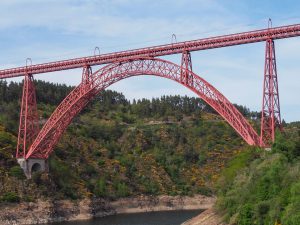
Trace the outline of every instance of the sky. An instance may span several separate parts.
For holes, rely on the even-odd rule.
[[[33,64],[85,56],[94,55],[95,46],[100,48],[100,54],[129,49],[171,43],[173,33],[178,41],[182,41],[265,28],[268,26],[268,18],[272,19],[273,27],[278,26],[300,23],[300,2],[296,0],[265,0],[158,0],[38,0],[0,0],[0,69],[22,66],[26,65],[26,58],[31,58]],[[228,98],[231,102],[246,106],[252,110],[260,111],[262,103],[262,92],[264,65],[265,43],[251,44],[196,52],[192,52],[193,71],[209,82]],[[282,118],[286,121],[300,121],[300,66],[299,62],[300,54],[300,37],[275,41]],[[150,98],[177,94],[182,95],[195,96],[191,91],[173,81],[161,78],[146,76],[141,76],[120,81],[108,88],[122,93],[129,99]],[[82,69],[72,70],[36,75],[35,79],[71,85],[80,84]],[[162,57],[176,63],[180,63],[181,55]],[[17,81],[21,78],[7,80]],[[94,71],[100,67],[94,67]]]

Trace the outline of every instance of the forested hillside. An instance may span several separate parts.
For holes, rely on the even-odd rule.
[[[229,162],[227,168],[222,171],[222,175],[217,186],[218,194],[218,201],[217,208],[227,222],[231,224],[250,225],[256,224],[259,225],[300,225],[300,129],[299,122],[288,124],[285,128],[285,134],[277,134],[277,138],[272,147],[272,151],[267,152],[263,149],[255,148],[251,148],[235,156],[233,160]]]
[[[33,179],[28,181],[24,177],[13,156],[16,148],[16,140],[18,125],[19,103],[21,92],[21,84],[0,82],[0,176],[1,181],[0,194],[1,201],[28,201],[37,198],[50,197],[61,198],[103,197],[116,198],[130,195],[147,194],[189,195],[199,193],[210,195],[213,191],[213,186],[226,162],[241,150],[245,144],[230,126],[207,105],[201,99],[178,96],[166,96],[150,100],[145,99],[129,102],[123,94],[111,91],[104,91],[93,101],[76,117],[63,136],[49,160],[50,174],[34,174]],[[41,123],[45,122],[55,108],[72,88],[64,85],[59,85],[36,81],[39,114]],[[244,114],[250,117],[254,118],[258,115],[243,107],[238,107]]]
[[[224,220],[231,224],[249,225],[256,224],[273,224],[296,225],[300,224],[300,176],[300,122],[285,124],[285,134],[279,134],[270,152],[258,148],[248,147],[230,126],[207,105],[201,99],[178,96],[164,96],[160,98],[128,101],[123,94],[108,90],[101,93],[76,117],[59,142],[49,160],[50,173],[35,173],[32,180],[25,179],[23,172],[14,158],[18,126],[19,102],[22,86],[17,83],[0,82],[0,202],[34,201],[38,199],[80,199],[86,197],[102,197],[111,199],[142,194],[151,195],[165,194],[169,195],[218,194],[217,210],[224,216]],[[56,107],[73,87],[37,81],[36,86],[41,127]],[[259,113],[250,111],[246,107],[236,106],[258,131],[259,124]]]

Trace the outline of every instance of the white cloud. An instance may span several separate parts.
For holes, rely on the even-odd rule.
[[[197,33],[206,32],[209,28],[205,25],[210,23],[209,30],[218,29],[224,29],[227,20],[228,22],[233,16],[227,17],[225,21],[220,14],[216,14],[213,19],[205,16],[200,17],[195,20],[193,16],[179,15],[173,18],[167,17],[146,16],[132,17],[129,12],[119,13],[118,6],[126,3],[133,5],[132,10],[134,10],[134,2],[124,0],[112,1],[83,1],[86,3],[77,5],[70,1],[53,1],[49,0],[43,1],[29,0],[31,1],[6,1],[0,3],[0,13],[1,17],[0,24],[0,28],[3,29],[14,27],[41,27],[66,32],[98,36],[117,37],[122,36],[130,38],[142,35],[156,37],[168,35],[175,33],[181,34],[199,32]],[[139,3],[144,2],[146,8],[149,3],[153,8],[157,8],[169,4],[169,10],[181,8],[188,4],[202,5],[199,9],[199,13],[205,12],[205,10],[214,8],[215,11],[224,12],[223,8],[214,1],[206,0],[200,1],[176,1],[171,3],[170,1],[163,1],[160,3],[148,1],[134,1]]]

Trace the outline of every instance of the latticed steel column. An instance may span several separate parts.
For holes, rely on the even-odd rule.
[[[91,82],[92,68],[88,65],[87,65],[83,68],[82,77],[82,83],[81,81],[82,87],[82,93],[86,92],[85,91],[90,89]]]
[[[36,102],[36,93],[32,74],[26,74],[23,83],[23,90],[21,106],[19,126],[18,141],[16,157],[19,158],[25,158],[28,149],[37,135],[39,131],[39,121]]]
[[[189,51],[185,51],[182,53],[181,66],[181,82],[187,85],[192,86],[193,86],[193,77],[191,73],[192,71],[192,64],[191,55]]]
[[[278,86],[277,69],[276,65],[275,48],[274,41],[271,39],[266,40],[265,64],[264,73],[263,98],[262,108],[261,123],[261,128],[260,145],[264,147],[269,147],[275,139],[275,132],[277,127],[282,130],[280,110],[279,95]]]

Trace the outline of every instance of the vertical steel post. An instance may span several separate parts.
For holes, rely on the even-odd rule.
[[[191,86],[193,86],[193,77],[190,72],[192,72],[192,64],[191,55],[189,51],[185,50],[182,54],[181,65],[181,74],[180,78],[182,83]]]
[[[82,83],[82,93],[83,93],[87,90],[89,90],[91,82],[92,68],[88,65],[86,65],[83,69],[82,76],[82,80],[81,85]]]
[[[277,69],[276,64],[275,47],[274,42],[271,38],[266,41],[265,64],[264,73],[263,96],[262,110],[261,119],[261,128],[260,145],[264,147],[269,147],[274,142],[275,138],[275,132],[277,127],[282,130],[280,110],[279,95],[278,86]]]
[[[37,135],[39,131],[39,124],[37,107],[36,102],[36,95],[34,83],[32,74],[26,74],[23,81],[23,89],[21,105],[19,125],[18,142],[17,147],[16,158],[25,158],[28,149]]]

